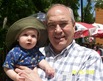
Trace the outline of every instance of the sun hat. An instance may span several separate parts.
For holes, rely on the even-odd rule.
[[[9,48],[16,42],[17,38],[18,35],[25,29],[30,28],[34,28],[38,30],[39,31],[39,35],[38,46],[41,47],[45,45],[47,40],[47,33],[45,25],[40,21],[34,17],[26,17],[21,19],[20,19],[10,26],[10,27],[7,32],[6,37],[5,43],[6,43],[7,48]]]

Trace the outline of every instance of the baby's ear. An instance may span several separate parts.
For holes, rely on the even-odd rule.
[[[19,42],[19,39],[17,37],[17,42]]]

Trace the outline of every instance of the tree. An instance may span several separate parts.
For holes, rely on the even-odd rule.
[[[8,19],[7,25],[9,26],[14,22],[19,19],[23,17],[30,16],[28,15],[34,14],[40,11],[45,12],[46,12],[50,5],[52,5],[54,3],[61,3],[71,7],[72,8],[74,12],[75,18],[79,17],[78,16],[77,9],[78,11],[79,5],[78,0],[0,0],[0,9],[1,7],[0,12],[0,25],[2,25],[3,20],[6,16]]]
[[[87,23],[94,23],[94,17],[93,16],[94,12],[90,11],[92,10],[91,1],[92,0],[87,0],[87,4],[83,9],[83,14],[84,12],[83,17],[83,21]],[[93,9],[93,11],[94,11],[94,10]]]
[[[31,13],[35,13],[35,7],[32,2],[32,0],[2,0],[2,4],[0,6],[1,10],[0,8],[0,16],[1,14],[0,19],[3,20],[5,16],[6,17],[8,18],[8,22],[7,23],[9,27],[13,22],[14,22],[19,19],[23,17],[25,17],[31,14]]]
[[[96,8],[102,8],[103,10],[103,0],[94,0],[96,4],[95,5]]]

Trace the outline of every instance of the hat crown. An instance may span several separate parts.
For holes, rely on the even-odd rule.
[[[25,17],[27,18],[23,18],[17,21],[13,24],[12,24],[8,30],[6,37],[6,44],[8,48],[12,46],[12,45],[16,40],[17,35],[21,33],[24,29],[30,28],[34,28],[40,31],[39,34],[40,32],[40,38],[39,43],[40,43],[39,46],[44,46],[43,45],[43,43],[41,40],[40,42],[41,38],[41,34],[42,36],[42,40],[45,42],[47,38],[46,34],[47,36],[46,32],[47,34],[46,29],[46,28],[44,24],[40,21],[34,17]],[[45,36],[43,36],[44,33]],[[41,44],[42,45],[40,45],[40,44]]]

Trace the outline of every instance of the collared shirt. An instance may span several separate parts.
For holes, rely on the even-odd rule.
[[[35,47],[29,50],[27,50],[17,45],[17,46],[13,48],[13,49],[9,51],[6,57],[5,61],[3,65],[3,67],[13,69],[15,69],[16,65],[20,65],[30,67],[28,68],[34,69],[34,67],[36,67],[41,60],[45,58],[43,54],[40,52],[38,47]]]
[[[84,47],[79,45],[74,41],[73,41],[71,45],[70,45],[61,52],[60,54],[56,54],[52,49],[50,46],[50,45],[44,48],[41,48],[40,50],[46,57],[46,59],[49,63],[55,70],[55,76],[52,78],[48,76],[46,76],[45,72],[43,70],[39,69],[38,68],[38,72],[43,81],[103,81],[103,65],[102,60],[98,53],[95,50]]]

